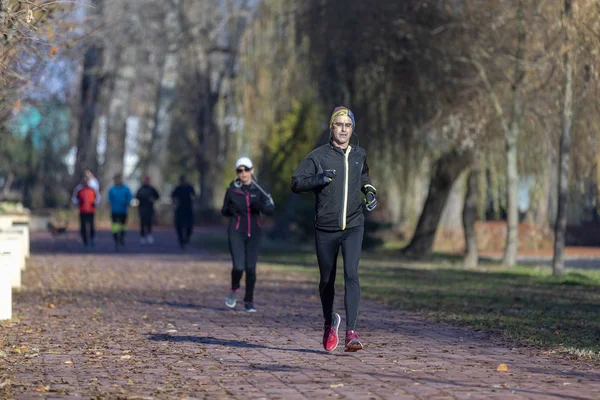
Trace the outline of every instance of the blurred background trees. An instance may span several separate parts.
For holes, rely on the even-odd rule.
[[[310,196],[293,196],[289,190],[290,175],[307,152],[327,139],[328,116],[340,103],[351,108],[357,117],[357,135],[351,142],[367,148],[374,183],[379,188],[380,206],[374,216],[374,229],[408,235],[404,255],[420,258],[429,256],[442,231],[459,231],[472,251],[478,247],[475,226],[482,221],[506,221],[501,231],[505,265],[513,265],[522,242],[518,227],[525,222],[541,235],[551,237],[558,217],[567,233],[562,242],[583,244],[590,235],[578,236],[578,229],[598,222],[599,152],[598,62],[600,5],[592,0],[551,1],[537,0],[405,0],[400,2],[351,0],[130,0],[87,0],[61,6],[49,1],[1,1],[0,112],[0,185],[4,198],[17,197],[33,208],[65,206],[72,186],[87,168],[95,172],[106,191],[113,175],[121,171],[134,189],[145,174],[166,194],[183,173],[197,186],[199,218],[208,222],[219,208],[225,186],[235,177],[233,161],[243,154],[254,159],[258,179],[273,191],[278,210],[273,237],[309,237],[313,214]],[[470,250],[470,263],[476,263],[477,255]]]

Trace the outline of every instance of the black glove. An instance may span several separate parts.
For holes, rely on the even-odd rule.
[[[371,212],[375,209],[377,205],[377,201],[376,196],[374,192],[369,191],[366,195],[366,203],[365,208],[366,206],[367,211]]]
[[[228,205],[228,208],[231,214],[236,215],[244,215],[245,211],[246,210],[240,209],[236,202],[230,201]]]
[[[267,198],[264,203],[264,207],[266,208],[274,206],[274,202],[271,196],[269,195],[268,194]]]
[[[250,207],[251,211],[255,212],[259,212],[261,209],[261,203],[259,198],[257,197],[253,198],[251,198],[250,205]]]
[[[326,185],[330,183],[336,175],[336,170],[334,169],[330,169],[328,170],[324,170],[324,172],[318,175],[318,179],[322,184]]]

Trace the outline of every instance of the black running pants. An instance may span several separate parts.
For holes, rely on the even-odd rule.
[[[93,241],[95,236],[94,215],[93,213],[80,213],[80,232],[83,243],[86,245],[88,244],[88,231],[89,233],[89,238]]]
[[[328,231],[316,230],[315,237],[317,255],[320,273],[319,289],[322,305],[325,324],[330,325],[332,321],[338,253],[341,247],[344,263],[345,292],[344,299],[346,315],[346,330],[355,330],[360,300],[360,290],[358,272],[364,229],[363,225],[341,231],[328,232]]]
[[[152,233],[152,225],[154,212],[154,208],[148,208],[142,207],[144,208],[139,208],[140,226],[140,237],[146,237],[147,235]]]
[[[241,234],[237,232],[229,232],[229,247],[232,259],[233,266],[231,274],[231,290],[238,290],[240,287],[240,283],[243,273],[246,272],[245,302],[253,302],[253,296],[256,280],[256,266],[258,258],[260,243],[260,235],[254,235],[249,237],[245,234]]]

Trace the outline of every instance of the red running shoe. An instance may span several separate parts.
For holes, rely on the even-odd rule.
[[[332,325],[324,325],[323,345],[325,350],[329,352],[335,350],[339,342],[338,331],[341,322],[341,318],[338,313],[333,313]]]
[[[345,351],[348,352],[355,352],[363,349],[363,346],[357,335],[356,331],[350,330],[349,329],[346,333],[345,346]]]

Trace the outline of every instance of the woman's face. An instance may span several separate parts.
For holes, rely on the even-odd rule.
[[[241,166],[236,169],[238,177],[243,184],[247,184],[251,183],[252,179],[252,173],[253,169],[252,168],[248,168],[244,166]]]

